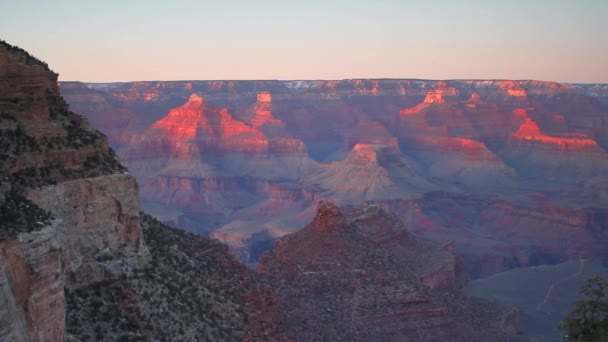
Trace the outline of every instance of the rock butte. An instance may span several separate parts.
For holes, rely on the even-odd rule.
[[[301,230],[278,240],[273,248],[263,254],[258,264],[259,273],[269,277],[276,288],[279,299],[278,311],[279,321],[287,327],[285,334],[291,339],[317,340],[321,339],[365,341],[372,339],[404,339],[415,338],[425,340],[449,338],[457,340],[481,340],[488,338],[495,340],[509,340],[511,331],[518,329],[507,322],[514,313],[509,309],[492,311],[476,305],[453,292],[457,300],[443,300],[433,289],[441,288],[445,291],[459,287],[466,279],[453,256],[440,245],[411,236],[395,216],[388,214],[377,206],[365,206],[342,213],[333,202],[320,201],[314,220]],[[477,313],[484,312],[483,319],[469,319]]]
[[[345,206],[371,201],[396,212],[416,234],[440,240],[454,241],[454,252],[465,257],[465,265],[473,278],[510,268],[578,258],[585,244],[586,254],[605,255],[600,246],[605,242],[588,224],[553,217],[563,211],[579,217],[605,217],[608,200],[607,106],[602,88],[537,81],[485,80],[351,80],[321,81],[229,81],[141,82],[114,84],[85,84],[94,102],[101,95],[119,109],[114,116],[120,117],[127,112],[134,113],[131,126],[114,135],[108,131],[110,141],[142,184],[143,206],[169,222],[225,240],[243,261],[252,261],[279,236],[295,231],[314,218],[314,202],[326,198]],[[194,93],[206,98],[203,115],[211,127],[208,115],[227,107],[224,123],[232,127],[228,130],[212,128],[214,134],[195,135],[192,125],[199,121],[172,115]],[[150,129],[159,120],[184,130],[186,139]],[[120,140],[128,132],[144,136],[143,142]],[[91,107],[82,113],[92,119],[106,114]],[[155,88],[163,95],[150,102],[144,97]],[[81,106],[86,98],[82,89],[73,95]],[[72,101],[71,88],[61,86],[68,101]],[[464,195],[462,203],[454,207],[453,199]],[[230,131],[250,133],[230,135]],[[458,207],[458,213],[446,214]]]

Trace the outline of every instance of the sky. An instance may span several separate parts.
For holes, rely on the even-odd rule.
[[[154,80],[337,79],[365,78],[480,79],[532,79],[563,82],[608,83],[608,0],[443,0],[426,1],[390,0],[266,0],[173,0],[169,1],[141,0],[0,0],[0,39],[21,47],[48,63],[62,81],[73,80],[92,82]]]

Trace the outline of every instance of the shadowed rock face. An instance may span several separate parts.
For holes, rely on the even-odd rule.
[[[346,208],[369,201],[396,212],[416,234],[454,243],[455,252],[464,255],[467,268],[475,278],[513,267],[555,262],[585,255],[603,255],[598,246],[605,243],[605,236],[589,229],[587,223],[598,215],[607,215],[608,191],[608,110],[605,87],[534,81],[487,80],[437,81],[417,80],[344,80],[336,81],[228,81],[138,82],[114,84],[67,84],[61,88],[68,101],[84,109],[83,113],[94,122],[129,121],[119,132],[108,128],[109,140],[119,148],[119,153],[141,182],[144,207],[167,222],[223,239],[243,261],[255,261],[261,245],[299,228],[314,217],[316,201],[327,198]],[[563,213],[572,213],[579,220],[563,220]],[[562,232],[561,237],[552,233],[553,226]],[[453,202],[444,198],[468,198]]]
[[[461,296],[458,288],[463,280],[454,257],[440,245],[413,236],[405,230],[399,219],[376,206],[365,206],[342,213],[332,202],[320,201],[314,220],[301,230],[278,240],[273,248],[263,254],[258,264],[259,273],[268,277],[277,290],[279,325],[290,339],[310,341],[317,340],[353,340],[357,341],[378,340],[429,340],[447,339],[460,341],[485,340],[508,340],[509,334],[501,325],[508,312],[494,307],[474,303]]]
[[[0,340],[31,341],[60,341],[65,339],[65,312],[64,289],[82,287],[101,280],[115,279],[145,265],[148,256],[139,221],[139,197],[136,179],[127,173],[101,133],[90,128],[88,121],[83,117],[71,112],[59,92],[56,75],[43,63],[22,50],[0,41],[0,308]]]

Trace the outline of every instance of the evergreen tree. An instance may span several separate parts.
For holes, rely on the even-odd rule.
[[[559,328],[564,334],[564,341],[582,341],[586,342],[591,341],[608,341],[608,282],[600,277],[596,276],[589,279],[586,284],[582,287],[580,293],[582,298],[574,302],[574,308],[561,323]]]

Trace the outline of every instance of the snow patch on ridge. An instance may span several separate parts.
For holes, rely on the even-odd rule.
[[[315,81],[304,81],[301,80],[297,81],[283,81],[283,83],[287,88],[292,89],[306,89],[316,87],[314,86],[318,83]]]

